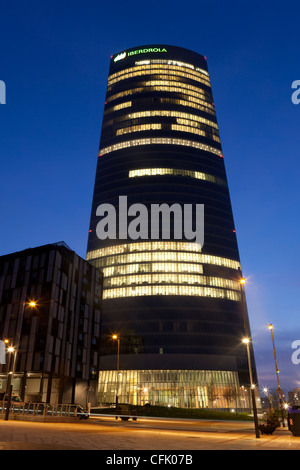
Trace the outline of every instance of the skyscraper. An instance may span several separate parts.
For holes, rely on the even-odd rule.
[[[250,335],[248,316],[243,287],[240,282],[242,274],[223,156],[206,58],[194,52],[178,47],[162,45],[149,45],[124,51],[111,57],[88,239],[87,259],[104,273],[102,329],[102,351],[100,363],[99,400],[103,402],[113,401],[116,394],[121,402],[221,408],[231,407],[234,395],[238,408],[248,407],[243,389],[249,385],[247,354],[241,338]],[[196,237],[196,209],[204,204],[204,245]],[[184,208],[189,208],[193,218],[188,231],[185,225]],[[111,337],[117,335],[119,348]],[[134,230],[128,228],[133,220]],[[144,206],[147,214],[141,214]]]

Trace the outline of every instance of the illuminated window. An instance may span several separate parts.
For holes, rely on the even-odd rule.
[[[104,123],[104,127],[117,123],[124,121],[135,119],[150,117],[173,117],[177,118],[178,123],[191,125],[192,123],[195,127],[199,123],[204,124],[214,129],[218,130],[218,125],[214,122],[207,119],[201,116],[188,113],[184,113],[179,111],[165,110],[151,110],[147,111],[141,111],[133,113],[123,115],[117,118],[108,120]]]
[[[133,243],[117,245],[91,251],[87,253],[87,260],[93,260],[97,259],[97,266],[102,268],[110,266],[114,266],[122,264],[134,263],[153,262],[159,263],[164,262],[171,262],[209,264],[221,266],[237,270],[241,268],[240,263],[234,260],[207,254],[201,253],[201,245],[195,243],[191,243],[167,241],[158,241],[156,242],[149,242]]]
[[[207,101],[200,99],[187,95],[185,95],[185,100],[181,99],[169,98],[159,98],[159,102],[163,103],[172,104],[183,106],[193,107],[194,108],[205,112],[211,114],[215,116],[215,110],[214,106]]]
[[[184,62],[167,59],[166,60],[160,59],[151,59],[153,60],[136,61],[135,64],[136,66],[154,64],[163,64],[174,65],[181,68],[184,67],[190,69],[189,71],[194,70],[200,72],[206,76],[208,77],[209,75],[207,71],[201,68],[195,66],[191,64],[185,63]]]
[[[209,152],[220,156],[221,152],[220,149],[215,148],[211,146],[199,142],[187,140],[175,138],[145,138],[141,139],[137,139],[133,140],[125,141],[103,148],[99,152],[99,156],[115,151],[126,148],[131,147],[142,145],[150,145],[154,144],[163,145],[169,145],[184,146],[191,147]]]
[[[120,403],[127,403],[137,406],[143,406],[147,403],[154,406],[156,405],[171,406],[183,408],[191,408],[237,409],[250,409],[250,403],[248,389],[240,387],[238,372],[234,371],[202,370],[122,370],[122,375],[118,375],[118,370],[111,370],[99,371],[98,394],[99,403],[114,403],[118,386],[118,395]],[[229,398],[228,389],[232,392]]]
[[[137,88],[136,88],[128,90],[128,89],[110,96],[108,96],[106,97],[106,101],[107,103],[113,101],[122,97],[142,92],[144,89],[141,87]]]
[[[127,108],[132,106],[132,101],[128,101],[114,106],[104,111],[104,115],[108,114],[108,113],[117,111],[121,109]]]
[[[151,74],[160,75],[163,79],[165,76],[180,77],[187,78],[192,80],[197,81],[210,87],[210,82],[208,74],[202,72],[190,70],[186,71],[182,71],[182,67],[169,65],[159,64],[148,64],[150,65],[137,66],[126,69],[116,73],[109,76],[108,81],[108,85],[112,85],[123,80],[136,77],[137,76],[149,75]]]
[[[201,245],[194,243],[190,243],[171,241],[156,241],[150,242],[146,241],[146,242],[131,243],[127,244],[115,245],[100,249],[89,252],[90,259],[97,257],[123,253],[130,253],[149,251],[180,251],[178,250],[193,252],[201,252]]]
[[[176,120],[178,124],[185,126],[190,126],[207,130],[207,131],[216,135],[217,136],[219,135],[218,131],[218,127],[214,125],[212,127],[211,123],[213,121],[211,121],[206,122],[197,120],[193,120],[194,116],[195,115],[190,115],[191,119],[185,119],[177,118]]]
[[[116,133],[117,136],[129,133],[142,131],[149,130],[160,130],[161,128],[161,124],[155,123],[151,123],[153,124],[145,124],[123,128],[117,130]]]
[[[179,125],[172,124],[171,127],[171,129],[175,131],[192,133],[194,134],[203,136],[211,139],[216,141],[220,143],[220,138],[210,132],[204,131],[206,130],[201,130],[191,126]]]
[[[186,176],[207,181],[221,185],[226,186],[226,181],[220,178],[204,173],[196,171],[180,169],[168,168],[149,168],[147,169],[141,169],[133,170],[129,171],[129,178],[148,176],[158,176],[167,175],[182,176]]]
[[[189,94],[185,90],[180,92],[181,96],[185,99],[180,99],[160,97],[156,99],[161,103],[173,104],[182,106],[191,107],[205,112],[211,114],[215,116],[215,109],[213,104],[208,99],[204,100],[205,96],[199,95],[201,99]],[[113,101],[121,97],[127,96],[129,94],[139,93],[144,90],[141,88],[134,88],[136,89],[127,90],[107,97],[107,102]],[[112,111],[115,111],[114,107],[105,111],[104,114],[107,114]],[[174,91],[169,89],[161,90],[167,92]]]
[[[145,285],[141,286],[112,288],[103,290],[103,299],[109,299],[127,297],[165,295],[188,296],[207,297],[239,301],[241,300],[241,296],[239,292],[208,287],[173,285]]]
[[[140,83],[138,87],[130,89],[127,89],[121,92],[106,97],[106,101],[109,102],[119,98],[137,93],[153,91],[157,91],[177,93],[190,95],[190,96],[207,101],[212,104],[212,96],[205,90],[189,85],[185,83],[170,81],[162,80],[158,81],[144,82]]]
[[[210,132],[203,130],[198,129],[194,127],[188,126],[175,125],[171,125],[171,130],[182,132],[186,132],[191,133],[209,138],[216,141],[216,142],[220,142],[220,138]],[[159,124],[151,123],[153,124],[144,124],[118,129],[116,132],[116,136],[122,135],[130,133],[139,132],[150,130],[161,130],[162,126]]]
[[[107,277],[104,278],[104,288],[123,286],[154,284],[158,285],[161,284],[196,285],[209,286],[240,291],[240,284],[238,280],[234,280],[223,278],[206,276],[195,274],[183,274],[179,272],[159,272],[148,274],[138,274],[122,275]]]
[[[166,273],[170,272],[172,273],[176,272],[183,273],[190,273],[203,274],[203,267],[201,264],[191,263],[185,263],[175,262],[171,263],[163,262],[159,263],[152,262],[154,263],[149,262],[141,263],[134,263],[112,266],[102,269],[105,278],[112,277],[118,275],[138,274],[149,273],[158,273],[162,272]]]

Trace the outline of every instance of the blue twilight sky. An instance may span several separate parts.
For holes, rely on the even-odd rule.
[[[0,11],[0,79],[6,83],[6,105],[0,105],[0,221],[0,255],[52,242],[63,240],[81,256],[85,256],[91,204],[110,55],[135,46],[157,43],[169,44],[188,48],[206,56],[211,78],[236,226],[243,272],[248,279],[246,291],[260,386],[277,387],[271,337],[266,325],[273,323],[281,386],[286,390],[300,385],[300,365],[292,363],[292,341],[300,340],[299,299],[299,172],[300,168],[299,145],[300,107],[291,103],[292,81],[300,79],[299,24],[299,1],[201,0],[146,2],[116,0],[112,2],[67,0],[17,0],[2,3]]]

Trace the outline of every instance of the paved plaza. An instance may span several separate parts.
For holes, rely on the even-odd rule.
[[[262,435],[258,440],[255,436],[252,423],[224,422],[184,420],[178,421],[165,421],[141,419],[137,422],[124,422],[106,419],[90,419],[86,421],[62,422],[37,422],[10,420],[5,422],[2,417],[0,421],[0,450],[121,450],[154,450],[256,450],[300,450],[300,437],[294,437],[287,428],[279,428],[270,436]]]

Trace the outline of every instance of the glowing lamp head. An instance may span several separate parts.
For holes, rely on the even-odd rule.
[[[113,339],[118,339],[118,336],[117,335],[113,335],[112,338]]]
[[[37,305],[38,304],[34,301],[31,301],[27,304],[31,307],[36,307]]]
[[[273,329],[273,325],[271,324],[269,324],[268,327],[269,330],[272,330]]]
[[[245,344],[249,344],[250,341],[249,338],[245,338],[241,341]]]
[[[244,285],[246,283],[246,279],[245,278],[241,278],[240,280],[240,284]]]

